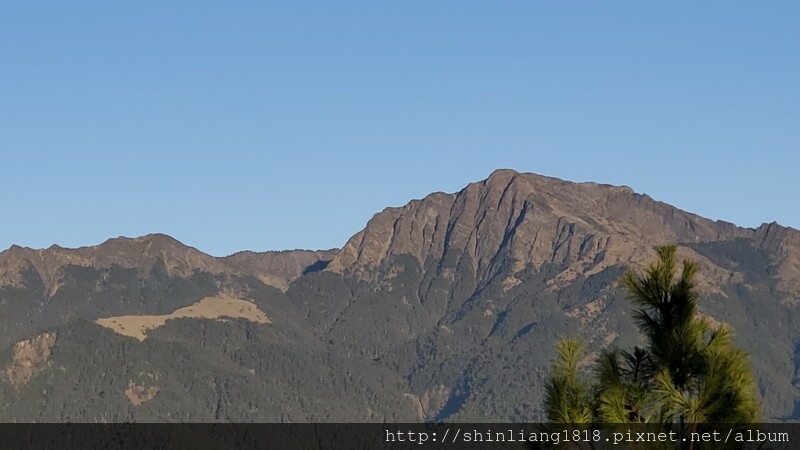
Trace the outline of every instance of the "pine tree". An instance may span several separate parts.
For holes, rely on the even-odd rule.
[[[549,421],[556,423],[579,424],[588,424],[593,422],[593,407],[590,395],[590,385],[582,380],[578,372],[580,361],[583,355],[583,346],[580,341],[573,339],[564,339],[557,343],[557,357],[550,377],[547,382],[546,389],[546,414]]]
[[[696,431],[699,423],[750,423],[758,420],[759,410],[755,381],[746,354],[734,346],[732,332],[726,325],[714,326],[697,312],[698,292],[694,281],[699,267],[693,261],[683,261],[679,279],[675,245],[655,247],[659,258],[641,274],[630,270],[622,277],[622,283],[635,308],[633,316],[647,344],[629,351],[614,349],[604,351],[597,361],[594,382],[581,381],[576,360],[580,360],[580,342],[566,339],[558,344],[558,355],[546,387],[545,409],[550,422],[575,423],[576,419],[598,423],[646,423],[679,424],[682,432]]]
[[[695,277],[698,270],[697,263],[684,260],[680,278],[676,280],[676,245],[656,247],[659,259],[642,274],[628,271],[621,281],[636,308],[634,317],[646,340],[648,357],[652,364],[652,379],[655,383],[655,391],[659,394],[662,420],[698,423],[750,422],[756,421],[759,409],[753,375],[749,368],[747,355],[733,345],[731,330],[725,324],[714,328],[708,319],[698,316]]]

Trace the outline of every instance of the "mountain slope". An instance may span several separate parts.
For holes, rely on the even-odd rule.
[[[641,267],[654,258],[654,244],[678,242],[680,255],[701,262],[701,313],[734,326],[739,344],[751,352],[768,419],[800,418],[800,232],[771,223],[752,230],[690,214],[624,187],[567,181],[501,169],[453,194],[437,193],[379,213],[339,251],[244,252],[216,259],[163,235],[113,239],[93,248],[34,250],[14,247],[0,254],[0,357],[0,385],[5,401],[0,417],[9,420],[127,420],[262,421],[501,420],[532,421],[541,419],[542,387],[557,336],[583,337],[592,349],[640,342],[618,280],[628,267]],[[242,311],[217,309],[206,315],[192,309],[208,298],[222,298]],[[141,330],[114,333],[95,322],[117,330],[127,324],[145,324]],[[108,409],[89,400],[102,392]]]
[[[723,222],[713,222],[635,193],[628,188],[590,183],[573,183],[532,174],[522,174],[509,170],[498,170],[485,181],[471,184],[457,194],[434,194],[400,208],[388,208],[374,217],[363,231],[355,235],[333,259],[327,270],[339,272],[365,273],[394,255],[412,255],[419,261],[447,259],[450,254],[464,255],[473,262],[474,275],[481,282],[496,274],[501,262],[511,262],[516,269],[529,265],[538,268],[546,264],[565,264],[578,273],[595,273],[607,267],[623,263],[644,262],[653,242],[703,242],[756,236],[756,232]],[[687,251],[687,256],[699,256]]]
[[[797,344],[795,304],[800,290],[797,263],[800,253],[799,232],[770,223],[755,230],[701,218],[622,187],[570,182],[503,169],[455,194],[436,193],[400,208],[389,208],[376,215],[333,259],[326,271],[343,276],[353,293],[349,301],[327,319],[325,337],[352,351],[361,351],[391,362],[396,369],[408,376],[420,397],[450,390],[467,399],[454,412],[473,409],[486,416],[486,405],[499,404],[490,416],[531,420],[540,404],[542,379],[556,335],[580,335],[596,347],[635,341],[636,333],[626,312],[631,310],[615,282],[627,266],[641,267],[654,258],[654,244],[678,242],[680,256],[701,262],[700,287],[707,299],[700,306],[704,313],[731,323],[740,335],[740,342],[753,353],[770,418],[793,415],[799,392],[790,385],[798,370],[792,360]],[[520,390],[531,389],[529,406],[521,410],[503,403],[516,397]],[[500,366],[503,379],[518,381],[508,386],[491,382]],[[483,397],[488,390],[501,397],[501,401]],[[529,354],[539,355],[532,362],[523,358]],[[355,343],[352,336],[370,336]]]

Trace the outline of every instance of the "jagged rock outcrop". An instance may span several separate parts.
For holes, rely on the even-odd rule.
[[[388,208],[374,216],[363,230],[351,238],[331,262],[327,270],[342,273],[354,273],[364,277],[374,273],[374,268],[394,255],[411,254],[422,263],[442,260],[452,253],[470,257],[477,280],[486,280],[495,275],[501,265],[510,263],[516,272],[528,266],[539,267],[549,262],[569,266],[561,278],[570,279],[577,273],[594,273],[613,265],[646,262],[653,244],[674,242],[689,243],[754,237],[757,232],[725,222],[709,220],[633,192],[630,188],[592,183],[574,183],[534,174],[524,174],[509,170],[497,170],[486,180],[471,184],[456,194],[435,193],[400,208]],[[708,263],[706,274],[713,279],[730,275]],[[682,256],[704,260],[691,249],[683,248]],[[516,284],[512,278],[508,280],[510,286]]]
[[[770,255],[778,282],[778,287],[781,291],[791,294],[793,302],[800,302],[800,231],[781,226],[774,222],[768,224],[764,224],[755,230],[754,242],[757,247]]]

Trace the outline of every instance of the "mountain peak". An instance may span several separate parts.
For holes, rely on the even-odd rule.
[[[267,284],[285,290],[289,282],[310,271],[323,270],[338,250],[315,251],[295,250],[262,253],[245,251],[223,258],[216,258],[184,244],[169,235],[157,233],[135,237],[122,236],[109,239],[98,245],[75,248],[64,248],[54,244],[46,249],[32,249],[15,245],[0,253],[0,285],[22,286],[25,272],[31,269],[41,277],[48,293],[52,296],[59,288],[65,266],[89,267],[104,270],[116,267],[137,270],[141,278],[145,278],[155,266],[162,266],[170,276],[190,277],[197,271],[218,275],[253,276]]]
[[[609,192],[624,193],[632,195],[640,195],[646,197],[646,195],[640,194],[636,194],[634,190],[628,186],[624,185],[615,185],[590,181],[578,182],[570,181],[555,177],[529,172],[521,172],[511,169],[497,169],[491,173],[487,179],[477,182],[487,186],[504,186],[508,185],[519,178],[532,187],[548,190],[559,189],[579,189],[584,191]]]
[[[655,243],[712,241],[723,237],[753,234],[747,230],[730,225],[714,222],[635,193],[630,187],[593,183],[578,183],[536,174],[501,169],[493,172],[487,179],[470,184],[454,195],[431,195],[398,208],[389,208],[374,216],[363,230],[354,236],[333,259],[327,270],[338,272],[370,272],[367,268],[378,266],[392,257],[404,254],[414,256],[420,263],[455,258],[471,266],[477,280],[487,279],[497,273],[501,266],[510,265],[516,272],[529,265],[536,267],[551,263],[572,267],[576,272],[598,271],[610,265],[646,258]]]
[[[485,181],[488,182],[493,182],[503,180],[507,180],[514,177],[521,175],[521,173],[515,170],[511,169],[504,168],[500,168],[493,171]]]
[[[23,272],[27,269],[33,269],[42,279],[49,295],[53,295],[59,287],[64,266],[90,267],[104,269],[115,266],[137,269],[141,276],[146,276],[156,264],[163,264],[170,275],[190,276],[196,269],[214,273],[223,272],[224,265],[216,259],[163,234],[151,234],[135,238],[122,237],[110,239],[97,246],[88,246],[76,248],[64,248],[54,244],[46,249],[28,249],[14,245],[7,251],[0,253],[0,285],[20,285],[23,281]]]
[[[168,235],[160,233],[153,233],[135,237],[120,236],[108,239],[102,243],[94,247],[101,249],[104,247],[131,246],[155,246],[161,248],[183,248],[197,250],[186,245],[174,238]]]
[[[507,186],[515,180],[521,179],[532,185],[560,185],[564,183],[571,183],[564,180],[557,178],[530,172],[521,172],[511,169],[496,169],[487,178],[477,183],[488,187],[497,186]]]

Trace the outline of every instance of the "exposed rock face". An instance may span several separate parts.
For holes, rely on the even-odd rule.
[[[11,363],[6,369],[6,374],[10,383],[17,387],[23,386],[29,382],[33,376],[46,368],[50,358],[51,350],[56,340],[56,333],[45,333],[33,338],[16,343],[13,348],[13,354]]]
[[[365,229],[354,236],[333,259],[327,270],[340,273],[371,274],[375,267],[393,255],[411,254],[421,262],[443,260],[451,253],[471,257],[477,280],[487,280],[497,272],[500,265],[511,261],[515,272],[529,265],[539,268],[546,263],[564,264],[570,267],[562,276],[566,282],[578,273],[592,274],[612,265],[647,262],[653,244],[678,242],[689,243],[755,237],[757,232],[724,222],[714,222],[635,193],[630,188],[590,183],[574,183],[533,174],[521,174],[511,170],[497,170],[486,180],[471,184],[456,194],[435,193],[400,208],[388,208],[373,217]],[[704,275],[717,281],[730,275],[709,263]],[[681,250],[682,256],[704,261],[693,250],[685,248]],[[505,279],[506,289],[512,288],[518,281],[512,277]]]
[[[451,395],[451,389],[443,385],[439,385],[423,392],[421,396],[410,394],[405,394],[405,396],[411,403],[417,412],[419,420],[429,422],[436,420],[438,414],[442,411]]]
[[[140,406],[154,399],[160,390],[158,386],[153,384],[159,380],[157,374],[147,373],[140,376],[140,381],[136,382],[132,380],[128,381],[128,387],[125,391],[125,396],[132,405],[136,406]]]
[[[767,252],[771,255],[776,277],[778,281],[778,287],[781,291],[792,294],[793,302],[800,302],[800,232],[791,228],[783,227],[774,222],[769,224],[764,224],[755,231],[754,240],[759,248]]]
[[[650,248],[657,243],[675,242],[686,243],[715,241],[742,238],[752,239],[755,246],[771,254],[782,292],[800,292],[800,232],[774,224],[765,224],[756,230],[741,228],[729,223],[709,220],[635,193],[629,187],[587,183],[575,183],[538,175],[498,169],[486,180],[470,184],[456,194],[435,193],[399,208],[388,208],[374,216],[363,230],[352,237],[342,249],[322,251],[240,252],[224,258],[215,258],[165,235],[154,234],[136,238],[114,238],[96,246],[69,249],[53,246],[44,250],[13,246],[0,254],[0,285],[20,286],[23,270],[32,269],[40,275],[50,297],[60,288],[61,270],[68,265],[99,268],[121,267],[137,269],[144,278],[156,263],[163,263],[169,275],[186,277],[197,271],[218,274],[255,276],[264,283],[285,290],[291,282],[307,272],[320,270],[374,276],[373,269],[393,255],[412,255],[422,263],[442,261],[450,254],[470,257],[477,280],[486,280],[495,274],[499,266],[511,262],[515,271],[548,263],[566,264],[570,268],[561,276],[566,282],[578,273],[594,274],[614,264],[645,263]],[[726,281],[731,274],[707,263],[704,274],[710,284]],[[683,248],[680,256],[707,262],[691,249]],[[517,284],[515,277],[508,277],[505,281],[508,290]]]

